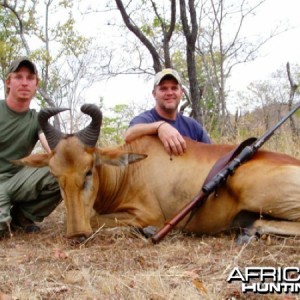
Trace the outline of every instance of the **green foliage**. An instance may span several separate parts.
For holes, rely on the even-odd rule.
[[[203,55],[196,54],[196,58],[197,70],[197,79],[199,88],[202,94],[202,98],[199,99],[201,106],[203,118],[205,122],[206,128],[209,132],[213,131],[217,131],[218,121],[216,115],[216,107],[217,103],[215,95],[218,93],[218,88],[208,81],[207,72],[204,68],[203,59]],[[189,88],[189,84],[187,67],[186,62],[183,51],[178,50],[172,54],[172,61],[174,66],[180,73],[186,86]],[[206,60],[210,60],[210,57],[205,57]],[[218,56],[218,54],[215,55]]]
[[[19,55],[22,47],[20,39],[16,33],[12,16],[12,14],[7,12],[4,8],[0,6],[0,62],[1,72],[0,76],[3,82],[5,80],[6,70],[10,62],[15,55]]]
[[[89,73],[85,72],[87,65],[81,62],[86,54],[91,50],[91,41],[77,32],[75,20],[73,16],[73,1],[60,0],[46,1],[35,1],[25,0],[23,1],[10,1],[4,2],[0,8],[0,57],[1,61],[2,79],[4,79],[4,71],[11,60],[17,56],[26,55],[31,57],[36,63],[39,69],[40,85],[41,94],[36,95],[42,106],[47,106],[52,105],[72,107],[79,103],[80,99],[83,101],[79,96],[80,92],[76,93],[84,76]],[[71,120],[76,122],[75,116]]]
[[[125,132],[128,127],[130,120],[134,117],[134,112],[133,108],[128,105],[124,104],[119,104],[109,109],[107,113],[106,111],[103,120],[101,130],[101,145],[118,145],[124,142],[124,136]],[[111,115],[111,117],[108,116]]]
[[[142,28],[140,28],[143,33],[148,36],[154,36],[153,30],[152,30],[151,26],[150,26],[146,24],[145,24],[140,27]]]
[[[51,30],[52,31],[53,39],[55,39],[55,42],[60,44],[64,46],[64,51],[66,55],[73,55],[77,57],[83,53],[85,53],[88,51],[88,47],[91,41],[91,40],[86,38],[81,35],[78,34],[75,30],[75,21],[71,14],[69,17],[63,24],[58,23],[56,27]]]
[[[160,20],[159,20],[156,16],[153,21],[153,27],[156,28],[160,28],[161,24]]]

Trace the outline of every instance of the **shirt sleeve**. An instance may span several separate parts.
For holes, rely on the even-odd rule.
[[[209,137],[207,133],[204,129],[202,129],[202,133],[201,142],[206,143],[212,144],[210,143],[212,143],[210,138]]]
[[[136,116],[130,121],[129,126],[130,127],[134,125],[139,124],[152,123],[156,121],[153,116],[152,116],[150,112],[147,111],[137,116]]]
[[[199,123],[195,123],[197,124],[197,129],[196,129],[198,134],[197,141],[205,143],[210,143],[208,144],[212,143],[210,138],[209,138],[208,134],[204,129]]]

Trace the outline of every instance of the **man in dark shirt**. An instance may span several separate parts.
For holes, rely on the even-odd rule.
[[[185,136],[197,141],[207,143],[211,143],[210,139],[207,133],[197,121],[191,118],[178,113],[178,107],[183,95],[182,81],[179,75],[175,70],[168,68],[156,74],[154,81],[153,97],[155,98],[156,104],[154,108],[144,112],[132,119],[125,134],[125,141],[129,143],[140,136],[157,134],[169,154],[182,155],[186,149],[186,143],[182,136]]]

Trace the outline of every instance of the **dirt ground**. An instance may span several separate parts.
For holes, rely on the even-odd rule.
[[[71,246],[65,237],[64,216],[64,208],[62,203],[56,211],[41,223],[42,232],[35,234],[16,233],[10,238],[0,241],[0,300],[19,299],[132,299],[138,300],[143,299],[155,300],[166,299],[231,299],[276,299],[289,300],[300,299],[300,295],[294,294],[266,294],[242,293],[240,282],[227,283],[227,278],[234,267],[238,267],[242,270],[246,267],[260,266],[275,267],[298,267],[300,263],[299,249],[300,243],[300,238],[289,238],[267,237],[242,245],[237,245],[233,234],[197,237],[185,236],[178,232],[173,232],[156,246],[137,232],[131,229],[120,228],[99,230],[90,241],[80,246]]]

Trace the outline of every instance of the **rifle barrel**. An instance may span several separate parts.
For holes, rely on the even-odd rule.
[[[293,109],[276,124],[271,128],[269,129],[255,142],[253,147],[256,149],[259,149],[273,134],[277,129],[300,108],[300,101]]]

